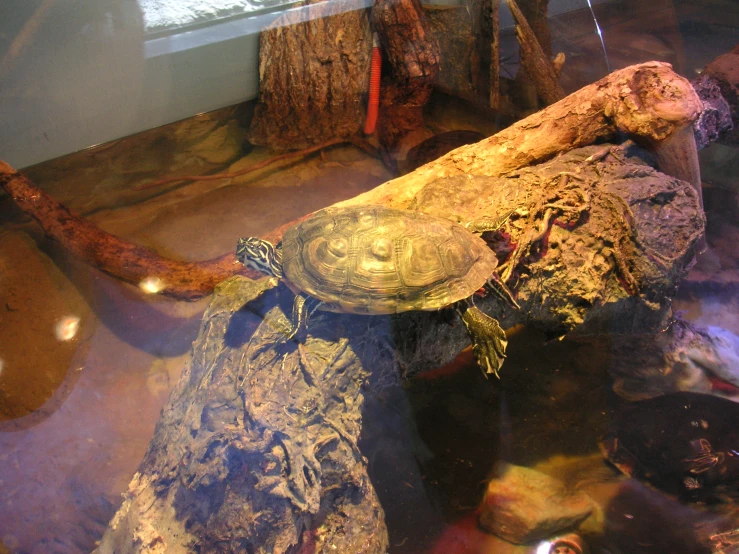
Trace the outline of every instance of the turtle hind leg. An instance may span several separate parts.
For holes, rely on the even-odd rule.
[[[307,335],[308,320],[313,313],[322,303],[321,300],[297,294],[294,299],[292,311],[291,323],[291,327],[284,332],[286,342],[294,339],[300,343],[304,343]]]
[[[505,352],[507,345],[507,339],[505,333],[497,321],[485,314],[472,304],[471,300],[467,299],[456,303],[455,308],[464,323],[471,340],[475,358],[486,378],[490,373],[499,378],[499,371],[505,358]]]

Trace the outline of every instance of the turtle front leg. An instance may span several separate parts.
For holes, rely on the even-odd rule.
[[[298,294],[294,298],[292,313],[291,324],[291,328],[285,331],[285,340],[290,340],[294,339],[301,343],[305,342],[309,318],[313,313],[322,303],[320,300]]]
[[[469,222],[464,226],[473,233],[481,234],[485,232],[499,230],[516,210],[511,210],[497,218],[486,218]]]
[[[472,343],[474,356],[485,377],[492,373],[499,378],[499,371],[505,358],[505,352],[507,345],[507,338],[498,321],[486,315],[475,306],[469,298],[456,303],[455,308],[464,323]]]

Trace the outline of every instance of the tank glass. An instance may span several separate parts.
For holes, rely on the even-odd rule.
[[[0,8],[0,501],[0,553],[248,552],[377,554],[590,553],[739,553],[739,130],[739,31],[739,4],[733,0],[439,0],[211,1],[119,0],[5,0]]]

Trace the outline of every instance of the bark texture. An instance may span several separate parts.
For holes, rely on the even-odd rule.
[[[440,62],[439,46],[429,28],[419,0],[376,0],[372,12],[374,27],[379,37],[384,57],[388,62],[388,71],[383,71],[380,102],[379,129],[379,142],[396,157],[403,159],[407,150],[425,138],[423,108],[430,99]]]
[[[482,2],[484,6],[489,8],[491,33],[490,42],[489,79],[489,104],[492,109],[499,109],[501,104],[500,93],[500,29],[499,20],[500,0],[491,0]]]
[[[423,7],[428,25],[428,30],[439,45],[440,57],[439,70],[434,83],[435,88],[447,94],[458,96],[473,101],[478,101],[477,94],[476,77],[479,73],[479,65],[480,61],[477,56],[476,35],[470,32],[474,25],[474,21],[469,10],[461,6],[447,6],[427,5]]]
[[[343,5],[329,2],[311,3],[300,11],[290,11],[276,20],[260,37],[260,94],[249,135],[250,142],[281,150],[306,148],[330,139],[348,137],[360,132],[364,118],[366,97],[369,87],[370,61],[372,43],[367,10],[346,10]]]
[[[558,76],[551,59],[551,48],[545,49],[539,42],[537,36],[516,2],[512,0],[506,0],[516,22],[516,34],[520,49],[520,57],[521,67],[525,75],[525,79],[531,81],[536,89],[537,95],[547,104],[553,104],[564,97],[564,92],[558,80]],[[540,21],[539,11],[533,14],[535,20]],[[536,9],[543,8],[546,15],[546,3]],[[533,4],[543,4],[539,1]]]

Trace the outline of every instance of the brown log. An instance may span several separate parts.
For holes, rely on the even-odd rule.
[[[623,133],[657,150],[664,141],[693,122],[701,111],[701,102],[688,81],[674,73],[668,63],[648,62],[625,68],[581,89],[539,112],[476,144],[461,147],[407,175],[394,179],[339,205],[366,204],[382,204],[393,207],[406,208],[420,189],[435,179],[462,174],[498,176],[510,171],[546,160],[560,153]],[[692,168],[687,168],[685,174],[692,174]]]
[[[428,31],[424,13],[419,0],[377,0],[372,11],[372,18],[383,49],[383,53],[389,63],[390,69],[389,74],[394,81],[402,85],[425,85],[433,81],[438,71],[439,61],[439,53],[438,46]]]
[[[515,0],[505,0],[516,22],[516,34],[520,49],[520,56],[521,66],[527,78],[533,82],[539,97],[547,104],[553,104],[564,97],[564,92],[558,80],[556,71],[550,57],[541,46],[534,32],[518,6]]]
[[[434,83],[434,88],[447,94],[474,101],[478,90],[478,78],[480,61],[477,55],[477,48],[475,42],[478,33],[475,19],[465,6],[443,6],[431,4],[425,4],[423,8],[428,26],[428,31],[433,34],[435,41],[439,44],[440,60],[439,70]]]
[[[549,0],[517,0],[517,4],[522,14],[532,31],[545,56],[549,59],[553,56],[551,41],[551,35],[548,18],[548,6]]]
[[[383,69],[378,130],[381,144],[403,159],[407,150],[425,138],[424,133],[423,107],[428,103],[439,68],[439,47],[428,26],[419,0],[377,0],[372,11],[373,23],[389,66],[387,73]]]
[[[149,249],[136,245],[103,231],[95,225],[75,214],[33,184],[29,179],[17,172],[7,164],[0,160],[0,185],[11,197],[21,210],[30,215],[40,224],[47,236],[81,260],[120,280],[138,286],[145,287],[148,278],[153,288],[166,295],[185,300],[195,300],[211,293],[217,283],[230,276],[244,271],[232,253],[213,260],[204,262],[189,262],[167,259]]]
[[[291,10],[276,20],[260,37],[260,93],[249,135],[250,142],[280,150],[306,148],[331,139],[345,138],[360,132],[364,119],[366,95],[369,87],[370,57],[372,45],[368,16],[365,10],[346,10],[343,6],[329,2],[314,3],[297,11]]]
[[[688,82],[671,71],[669,64],[651,62],[626,68],[578,91],[548,108],[477,144],[461,147],[405,176],[393,180],[341,204],[371,203],[406,209],[420,189],[437,178],[463,174],[494,176],[548,159],[558,154],[622,132],[629,134],[658,150],[667,139],[670,152],[678,151],[683,146],[670,138],[691,123],[700,111],[700,101]],[[216,283],[234,274],[255,275],[239,265],[231,253],[211,261],[184,262],[165,259],[151,251],[108,234],[68,210],[6,164],[0,162],[0,184],[11,196],[21,209],[39,222],[47,235],[80,259],[115,277],[138,286],[145,278],[158,277],[164,286],[159,293],[181,299],[196,299],[211,293]],[[269,233],[265,238],[277,243],[289,223]],[[683,170],[686,175],[695,175],[694,167],[689,166]],[[674,158],[674,164],[685,163],[679,158]]]

